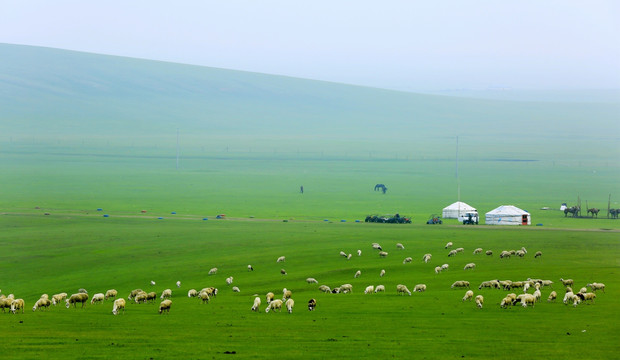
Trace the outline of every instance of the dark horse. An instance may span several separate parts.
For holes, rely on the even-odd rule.
[[[587,211],[588,215],[590,213],[592,213],[592,217],[596,216],[597,218],[598,216],[598,214],[600,210],[596,208],[590,208],[592,209],[588,209]]]
[[[376,191],[380,190],[385,194],[387,190],[387,187],[383,184],[376,184],[374,188],[374,191]]]
[[[569,208],[568,207],[564,210],[565,216],[566,217],[568,213],[571,213],[573,217],[577,217],[580,210],[580,207],[576,206],[573,206]]]

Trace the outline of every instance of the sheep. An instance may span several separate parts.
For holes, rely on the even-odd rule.
[[[475,298],[475,302],[478,308],[482,308],[483,306],[484,301],[484,297],[481,295],[477,295]]]
[[[380,251],[379,254],[380,257],[386,257],[388,256],[388,252],[382,251]]]
[[[464,248],[461,247],[454,250],[458,253],[463,252],[464,252]]]
[[[197,297],[198,295],[198,293],[196,289],[190,289],[187,294],[188,298]]]
[[[172,297],[172,290],[170,289],[165,289],[162,293],[160,297],[160,299],[167,299]]]
[[[347,256],[347,255],[344,251],[340,251],[339,255],[346,258]]]
[[[441,266],[436,266],[434,270],[437,275],[439,273],[443,270]]]
[[[590,283],[585,286],[592,288],[590,289],[594,292],[596,292],[598,290],[603,290],[601,291],[605,292],[605,284],[601,283],[599,283],[593,282],[595,283]]]
[[[524,252],[521,250],[517,250],[515,254],[515,255],[519,257],[523,257],[525,256],[525,252]]]
[[[253,265],[248,264],[247,267],[248,271],[254,271],[253,267],[251,266]]]
[[[218,269],[217,267],[213,267],[215,268],[211,268],[208,273],[208,275],[213,275],[217,273]]]
[[[476,248],[473,252],[474,256],[475,254],[479,254],[482,253],[483,249],[481,248]]]
[[[340,291],[343,293],[351,293],[352,291],[352,285],[347,283],[340,286]]]
[[[279,257],[278,257],[276,262],[278,263],[283,262],[285,262],[285,256],[281,256]]]
[[[554,301],[556,300],[557,296],[557,295],[556,291],[552,291],[548,297],[547,301],[549,302]]]
[[[423,257],[423,261],[426,263],[431,260],[432,256],[431,254],[425,254]]]
[[[535,296],[535,301],[538,302],[540,301],[542,295],[541,294],[540,290],[538,289],[536,289],[533,294],[534,298]]]
[[[306,281],[307,283],[312,284],[310,283],[318,284],[318,281],[314,278],[307,278]]]
[[[499,284],[502,289],[506,290],[510,290],[512,285],[512,281],[510,280],[501,280],[503,281],[499,281]]]
[[[78,288],[78,293],[83,293],[88,294],[88,291],[86,289],[82,288],[80,288],[79,290]]]
[[[123,315],[125,311],[125,307],[126,303],[124,298],[119,298],[114,301],[112,312],[115,315],[117,315],[119,311],[119,310],[123,309]]]
[[[512,301],[514,300],[509,297],[506,297],[501,300],[500,305],[501,308],[505,308],[510,305],[512,305]]]
[[[510,287],[511,289],[516,288],[523,288],[525,284],[524,282],[520,281],[515,281],[511,283]]]
[[[449,268],[449,264],[444,264],[441,266],[442,270],[448,270]]]
[[[335,294],[340,293],[341,289],[340,287],[336,287],[332,289],[331,292],[331,293]]]
[[[176,283],[177,288],[180,288],[181,284],[180,280],[179,282],[178,280]]]
[[[83,308],[89,297],[88,294],[84,293],[79,293],[75,294],[72,294],[69,299],[65,299],[66,305],[65,303],[66,308],[69,308],[72,303],[75,309],[77,303],[81,303]]]
[[[580,299],[584,301],[589,300],[593,303],[594,303],[594,299],[596,298],[596,294],[592,292],[587,292],[589,293],[578,294],[576,295],[580,297]]]
[[[515,255],[516,253],[516,251],[515,250],[514,250],[507,251],[511,254],[509,255]]]
[[[579,290],[580,291],[578,292],[583,294],[588,292],[587,287],[583,287]]]
[[[48,298],[44,298],[42,297],[36,302],[32,310],[35,311],[39,308],[48,309],[51,304],[51,302]]]
[[[470,287],[470,283],[467,281],[455,281],[451,286],[451,288],[461,288],[463,287],[468,288]]]
[[[521,303],[523,307],[527,307],[529,303],[533,308],[535,306],[536,298],[534,295],[528,294],[521,294],[523,295],[521,298]]]
[[[235,292],[240,292],[240,290],[237,286],[233,286],[235,287],[232,287],[232,291]]]
[[[308,301],[308,310],[310,311],[314,311],[316,307],[317,303],[315,299],[313,298]]]
[[[456,250],[452,250],[448,253],[448,257],[452,257],[456,255],[457,254]]]
[[[128,300],[133,300],[136,295],[142,292],[145,292],[141,289],[135,289],[131,291],[128,297]]]
[[[500,254],[500,259],[506,258],[510,258],[511,254],[510,252],[506,251],[502,251]]]
[[[283,301],[279,299],[275,299],[269,303],[266,309],[266,313],[269,313],[270,310],[277,310],[281,311],[281,306],[282,308]]]
[[[404,246],[400,243],[397,243],[396,246],[396,248],[400,250],[404,250]]]
[[[213,287],[206,287],[208,288],[204,288],[199,292],[204,292],[208,294],[210,298],[211,297],[216,297],[217,293],[218,293],[218,289]]]
[[[364,292],[364,294],[366,294],[373,293],[374,291],[374,286],[372,285],[368,285],[370,286],[367,286]]]
[[[287,273],[285,269],[281,269],[280,271],[281,275],[287,275]]]
[[[506,297],[512,299],[510,300],[514,302],[517,298],[517,295],[514,293],[508,293],[510,294],[506,295]]]
[[[66,293],[62,292],[64,293],[54,294],[52,297],[52,304],[55,306],[59,303],[65,300],[67,296],[67,293]]]
[[[207,303],[209,303],[210,299],[210,298],[209,294],[205,291],[201,291],[198,295],[198,296],[201,300],[201,302],[202,304]]]
[[[320,285],[322,286],[319,286],[319,290],[325,293],[330,293],[331,291],[331,290],[328,286],[324,285]]]
[[[382,277],[385,275],[385,271],[383,268],[380,272],[379,276]]]
[[[412,257],[408,257],[403,260],[403,264],[409,263],[412,262]]]
[[[22,310],[22,314],[24,313],[25,303],[23,299],[15,299],[11,301],[10,310],[13,314],[14,314],[20,310],[21,309]]]
[[[405,286],[407,285],[399,284],[397,286],[397,294],[402,295],[403,295],[406,293],[410,296],[412,295],[411,291]]]
[[[266,300],[267,304],[270,304],[271,301],[273,301],[275,296],[273,292],[268,292],[266,295]]]
[[[156,286],[156,282],[154,281],[150,281],[150,285],[154,286],[155,284]]]
[[[361,256],[362,252],[361,249],[358,249],[357,252],[358,256]]]
[[[292,313],[294,305],[294,300],[291,298],[290,298],[286,301],[285,305],[288,311],[288,313]]]
[[[573,279],[566,279],[560,278],[560,280],[563,284],[565,286],[573,286],[574,284],[574,283]]]
[[[453,246],[453,243],[452,242],[448,242],[445,246],[445,249],[447,249]]]
[[[293,293],[289,290],[285,288],[283,290],[283,297],[282,301],[286,301],[287,299],[291,298],[292,294]]]
[[[110,298],[116,298],[118,293],[117,290],[113,289],[110,289],[106,291],[105,296],[105,300],[109,299]]]
[[[233,278],[232,276],[227,278],[225,279],[227,280],[225,280],[227,284],[227,285],[231,285],[233,282]]]
[[[260,304],[261,306],[261,300],[259,296],[255,297],[253,305],[251,308],[251,311],[258,312],[259,310]]]
[[[383,285],[377,285],[375,288],[374,292],[376,293],[379,292],[385,292],[385,286]]]
[[[541,283],[543,287],[546,286],[552,287],[553,281],[549,280],[541,280]]]
[[[347,260],[350,260],[352,258],[352,254],[350,252],[347,256]]]
[[[493,255],[493,251],[492,250],[488,250],[484,253],[488,256],[492,256]]]
[[[418,284],[414,286],[413,292],[422,292],[426,291],[426,285],[424,284]]]
[[[97,303],[103,302],[105,298],[105,295],[102,293],[97,293],[95,294],[94,294],[91,300],[91,305]]]
[[[464,270],[473,269],[476,267],[475,263],[469,263],[465,265]]]
[[[5,311],[5,309],[10,309],[11,304],[14,299],[5,297],[3,295],[1,296],[0,297],[0,308],[1,308],[4,313]]]
[[[42,294],[40,298],[45,299],[49,299],[49,295],[45,293],[43,294]]]
[[[500,284],[498,280],[492,280],[488,281],[485,281],[480,284],[478,288],[479,290],[483,288],[499,288],[500,286]]]
[[[566,293],[563,299],[563,303],[566,304],[570,301],[573,301],[573,299],[575,296],[575,294],[571,291]]]
[[[373,249],[382,251],[382,247],[377,243],[373,243],[372,246]]]
[[[474,294],[472,290],[467,290],[463,298],[462,299],[463,302],[472,300]]]
[[[143,292],[137,294],[134,298],[135,303],[146,303],[147,301],[148,294],[147,293],[143,291]]]
[[[359,278],[361,275],[361,270],[359,270],[354,274],[354,278]]]
[[[528,283],[524,283],[523,290],[524,293],[527,292],[528,288],[529,290],[530,284]]]
[[[160,315],[161,314],[165,312],[169,314],[172,302],[172,300],[168,299],[166,299],[160,303],[159,310],[158,310]]]
[[[537,251],[534,256],[534,258],[537,258],[542,256],[542,252],[541,251]]]

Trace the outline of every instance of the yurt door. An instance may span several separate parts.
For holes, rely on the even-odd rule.
[[[527,225],[528,223],[528,215],[522,215],[522,225]]]

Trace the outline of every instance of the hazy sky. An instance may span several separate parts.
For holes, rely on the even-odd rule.
[[[616,0],[443,0],[425,1],[271,0],[147,0],[114,0],[98,1],[76,0],[3,0],[0,7],[0,42],[43,46],[99,53],[161,60],[405,90],[430,91],[443,89],[504,87],[532,89],[620,88],[620,1]]]

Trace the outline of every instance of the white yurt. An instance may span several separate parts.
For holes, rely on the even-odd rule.
[[[490,225],[531,225],[531,217],[529,213],[521,209],[511,205],[503,205],[499,207],[486,213],[485,218],[485,224]]]
[[[458,201],[444,208],[442,212],[442,217],[445,219],[455,219],[460,218],[458,217],[467,213],[475,213],[477,216],[477,210],[471,206],[463,202]]]

